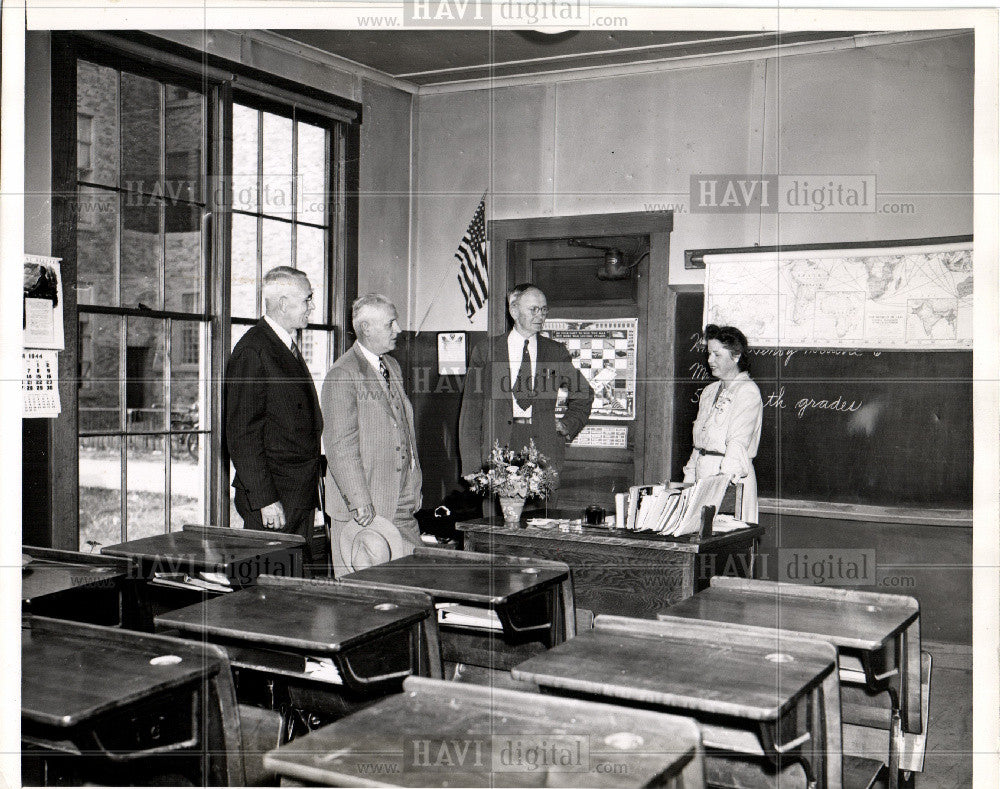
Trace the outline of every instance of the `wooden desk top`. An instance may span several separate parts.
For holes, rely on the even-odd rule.
[[[773,721],[834,669],[837,654],[829,644],[799,639],[779,643],[738,637],[723,628],[694,627],[690,633],[650,620],[628,619],[621,617],[598,617],[595,627],[513,668],[514,679],[533,681],[541,686],[701,712],[736,716],[755,721]],[[601,627],[601,619],[618,622],[614,627]]]
[[[377,593],[331,584],[328,589],[318,585],[312,590],[262,586],[251,587],[157,616],[156,625],[199,635],[229,639],[314,654],[332,653],[348,649],[384,633],[404,628],[430,616],[430,599],[425,606],[395,601]]]
[[[133,703],[160,693],[181,688],[220,671],[227,665],[224,657],[214,647],[190,643],[171,638],[38,617],[25,617],[22,622],[22,718],[46,725],[69,728],[108,711],[124,708]],[[150,663],[155,659],[165,659],[155,664]]]
[[[436,599],[474,602],[492,605],[503,605],[545,588],[565,581],[569,576],[568,567],[549,561],[521,557],[493,556],[454,551],[430,551],[426,550],[347,575],[342,580],[347,583],[360,582],[383,584],[425,593]]]
[[[855,599],[850,596],[803,596],[771,591],[729,588],[712,586],[664,610],[664,616],[729,623],[763,628],[793,635],[807,635],[827,640],[836,646],[872,651],[881,649],[887,641],[907,628],[920,614],[909,598],[901,597],[895,602],[889,595],[881,595],[873,602]]]
[[[230,566],[239,562],[301,546],[305,541],[297,535],[242,529],[206,528],[186,528],[182,531],[156,535],[102,548],[102,554],[142,560],[172,559],[176,562],[188,562],[196,566],[218,568]],[[168,572],[183,568],[166,567],[162,570]]]
[[[679,773],[699,751],[700,731],[692,720],[659,713],[496,688],[411,677],[404,682],[404,691],[265,754],[264,765],[279,775],[317,784],[343,786],[376,785],[413,786],[611,787],[659,785],[659,776]],[[581,743],[581,770],[561,772],[544,767],[492,772],[493,765],[501,765],[505,745],[512,762],[517,744],[537,747]],[[627,764],[627,774],[593,770],[598,763]],[[364,775],[362,767],[380,766],[384,770]],[[420,741],[427,741],[426,760],[418,749]],[[442,753],[441,745],[454,739],[454,748]]]
[[[31,562],[22,567],[22,603],[28,603],[32,600],[48,595],[112,582],[126,577],[129,564],[119,559],[97,555],[39,549],[26,546],[22,548],[23,554],[32,557]]]
[[[474,532],[557,541],[595,544],[697,554],[712,551],[732,543],[750,540],[764,535],[764,527],[752,526],[728,533],[715,535],[699,542],[695,534],[680,538],[623,530],[582,526],[582,532],[567,532],[554,528],[543,529],[529,526],[522,528],[505,526],[502,520],[495,518],[481,518],[472,520],[456,522],[457,531]],[[576,510],[549,510],[548,518],[578,518],[582,514]],[[539,513],[528,513],[525,518],[536,517]]]

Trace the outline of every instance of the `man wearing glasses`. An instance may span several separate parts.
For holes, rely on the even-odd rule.
[[[458,425],[462,475],[478,472],[488,457],[495,441],[517,452],[533,441],[556,472],[561,471],[565,457],[565,446],[586,426],[594,395],[588,382],[573,365],[566,346],[540,335],[548,310],[545,294],[531,283],[522,283],[513,288],[506,299],[514,326],[508,334],[487,338],[472,351]],[[566,393],[566,411],[560,419],[556,419],[555,408],[560,389]],[[554,492],[548,499],[549,508],[556,505]]]
[[[225,421],[226,441],[234,468],[235,507],[247,528],[274,530],[305,536],[304,563],[308,566],[313,560],[310,544],[318,496],[323,420],[314,382],[294,338],[298,330],[306,328],[313,305],[312,288],[306,275],[292,267],[280,266],[269,270],[263,277],[264,316],[238,341],[227,365],[225,377]]]

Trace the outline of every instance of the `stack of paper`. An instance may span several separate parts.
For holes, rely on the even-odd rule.
[[[332,659],[328,657],[312,657],[306,656],[305,672],[310,678],[324,681],[336,684],[343,684],[342,678]]]
[[[497,614],[493,609],[466,605],[452,602],[436,603],[439,624],[478,628],[498,631],[502,630],[502,625]]]
[[[682,536],[700,531],[702,511],[705,506],[714,506],[718,512],[730,478],[722,474],[705,478],[690,486],[679,490],[661,485],[635,486],[630,489],[625,528],[637,531],[652,532],[669,536]]]

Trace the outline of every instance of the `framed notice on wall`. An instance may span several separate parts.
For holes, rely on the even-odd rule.
[[[595,392],[590,419],[635,420],[636,384],[636,351],[639,321],[635,318],[585,320],[565,319],[549,320],[545,322],[542,334],[566,345],[573,363],[581,372]],[[566,410],[557,403],[556,415],[561,416]]]
[[[60,259],[35,255],[24,255],[23,312],[24,348],[64,349],[62,284],[60,268]]]

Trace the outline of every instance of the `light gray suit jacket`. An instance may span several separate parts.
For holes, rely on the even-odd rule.
[[[349,510],[373,505],[376,514],[393,520],[400,497],[403,472],[403,448],[395,416],[381,378],[355,344],[337,360],[328,372],[322,390],[321,402],[324,419],[323,439],[328,463],[326,509],[334,521],[352,520]],[[421,471],[417,456],[412,406],[404,390],[400,366],[394,358],[386,354],[383,359],[390,372],[391,382],[403,405],[404,434],[408,436],[414,463],[409,477],[415,486],[417,507],[420,501]]]

